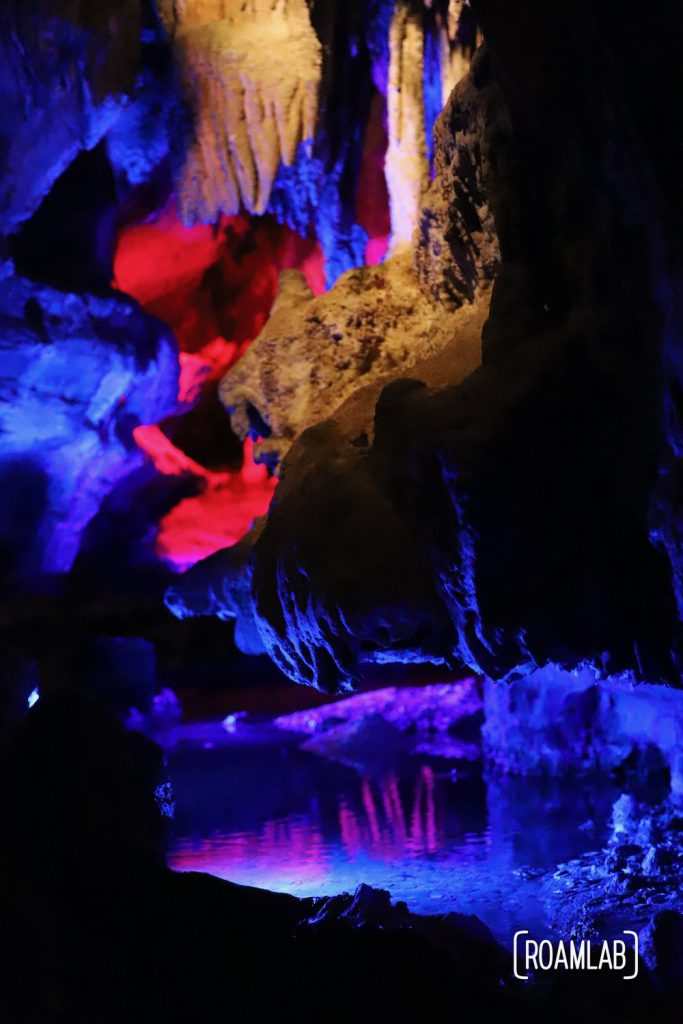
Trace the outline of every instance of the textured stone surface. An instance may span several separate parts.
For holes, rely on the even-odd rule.
[[[300,277],[288,275],[267,326],[246,355],[223,379],[220,396],[231,412],[233,426],[243,437],[249,432],[261,436],[260,456],[276,465],[298,436],[282,468],[282,480],[265,530],[253,554],[256,623],[266,649],[289,676],[329,689],[348,685],[362,660],[450,660],[453,638],[449,620],[410,527],[396,511],[372,452],[379,424],[392,422],[394,404],[415,385],[396,383],[378,408],[377,402],[387,382],[410,375],[436,389],[466,378],[479,364],[481,329],[487,314],[490,286],[498,251],[487,187],[493,166],[488,156],[474,167],[480,136],[494,130],[504,153],[507,135],[504,109],[490,99],[496,85],[483,73],[475,85],[465,82],[455,90],[442,119],[459,125],[454,141],[447,130],[438,129],[437,140],[449,151],[438,157],[438,176],[424,204],[425,229],[416,236],[417,255],[396,255],[380,267],[349,272],[328,294],[310,299]],[[198,608],[196,590],[180,581],[174,589],[173,604]],[[358,575],[371,550],[371,577],[358,586]],[[312,519],[305,511],[317,501],[323,502]],[[333,522],[336,542],[326,540]],[[396,443],[405,443],[400,429]]]
[[[665,800],[654,805],[651,798],[624,793],[614,804],[610,834],[606,846],[562,864],[545,880],[547,906],[552,907],[551,926],[562,934],[572,934],[580,938],[600,939],[606,935],[621,935],[626,928],[640,933],[641,956],[649,968],[660,975],[658,980],[662,988],[680,991],[681,977],[679,929],[683,904],[681,897],[681,881],[683,877],[683,855],[680,844],[681,819],[680,804]]]
[[[142,312],[135,302],[116,295],[106,298],[63,293],[14,277],[4,278],[0,306],[2,368],[0,372],[0,476],[3,481],[0,518],[3,569],[12,574],[68,571],[78,552],[81,535],[115,485],[142,464],[142,456],[133,439],[132,430],[142,422],[154,421],[175,408],[178,370],[175,343],[160,323]]]
[[[683,694],[667,688],[635,683],[628,677],[601,680],[596,671],[586,668],[571,672],[563,672],[551,666],[505,684],[486,681],[484,686],[485,723],[483,731],[485,753],[491,766],[500,771],[517,775],[568,775],[600,772],[620,776],[639,773],[665,776],[674,796],[683,799]]]
[[[281,160],[287,167],[293,163],[300,141],[311,140],[315,130],[321,57],[319,43],[311,25],[306,0],[258,0],[254,3],[217,2],[199,5],[164,0],[159,5],[161,16],[174,42],[182,76],[194,117],[194,139],[182,164],[178,184],[180,212],[186,223],[212,222],[221,214],[237,214],[242,206],[252,213],[264,213]]]
[[[203,560],[183,574],[181,578],[166,591],[165,604],[178,619],[200,616],[213,616],[225,620],[235,620],[235,643],[244,654],[264,654],[264,649],[256,623],[252,590],[252,568],[250,560],[251,549],[264,524],[264,520],[258,520],[250,532],[238,543]]]
[[[223,378],[219,395],[231,414],[233,428],[240,437],[261,436],[255,453],[276,466],[302,431],[332,414],[360,388],[413,371],[416,364],[450,348],[454,366],[450,381],[459,380],[476,366],[480,358],[473,323],[486,315],[490,285],[498,260],[498,245],[487,188],[492,176],[486,138],[493,125],[497,133],[505,133],[504,113],[495,102],[496,90],[486,79],[477,86],[466,78],[454,91],[436,127],[436,177],[424,199],[414,249],[389,258],[380,266],[348,271],[327,294],[313,298],[301,274],[290,272],[281,276],[279,294],[266,326],[247,352]],[[372,413],[370,409],[359,432],[372,436]]]
[[[139,64],[141,16],[139,0],[111,0],[93,5],[75,0],[46,0],[28,5],[19,0],[13,0],[3,6],[3,31],[0,37],[0,92],[4,114],[0,128],[0,234],[6,235],[31,215],[55,181],[81,150],[92,148],[114,123],[133,87]]]
[[[386,688],[360,694],[316,708],[291,713],[275,719],[275,724],[282,729],[306,735],[302,749],[364,769],[369,765],[392,763],[398,754],[413,753],[458,760],[476,761],[481,755],[478,731],[483,704],[476,683],[472,678],[455,683],[435,684],[419,687]]]
[[[435,305],[418,287],[409,253],[391,259],[380,266],[347,271],[330,292],[314,298],[299,271],[285,271],[280,277],[280,291],[266,326],[244,356],[230,369],[220,384],[220,398],[230,413],[233,429],[242,439],[250,434],[260,438],[255,455],[277,466],[301,432],[330,415],[358,388],[412,369],[415,363],[443,349],[448,342],[462,333],[463,357],[473,368],[479,357],[464,326],[471,318],[470,312]]]
[[[342,461],[343,433],[335,419],[305,434],[289,454],[266,527],[253,552],[257,618],[267,648],[291,677],[329,687],[349,685],[357,658],[388,649],[418,652],[431,648],[494,677],[508,677],[553,662],[570,668],[588,660],[602,675],[630,670],[641,680],[678,682],[675,588],[678,570],[677,405],[679,305],[674,299],[681,262],[673,169],[683,166],[679,146],[666,150],[643,111],[656,109],[655,123],[663,125],[658,96],[671,77],[671,64],[659,66],[656,82],[637,74],[642,28],[629,16],[612,35],[608,2],[593,14],[604,28],[587,42],[574,7],[530,3],[521,16],[496,1],[478,3],[490,55],[472,71],[475,86],[498,81],[505,96],[510,133],[493,126],[487,159],[492,169],[489,195],[502,257],[483,339],[483,365],[459,383],[438,390],[406,384],[386,388],[377,404],[373,443]],[[680,23],[672,7],[666,7],[673,38],[680,37]],[[682,107],[679,85],[671,85],[671,100]]]
[[[499,181],[506,171],[499,165],[508,158],[500,138],[510,131],[506,109],[496,84],[490,79],[485,55],[481,51],[468,74],[459,81],[446,101],[434,131],[434,177],[424,197],[417,224],[414,249],[416,273],[421,287],[441,306],[448,308],[474,299],[478,288],[494,278],[500,259],[500,251],[493,211],[498,201]]]
[[[385,163],[385,172],[390,196],[392,229],[391,252],[395,253],[410,249],[419,214],[421,197],[429,176],[425,132],[424,77],[424,40],[421,13],[418,8],[402,0],[395,5],[389,32],[389,67],[387,91],[388,145]]]

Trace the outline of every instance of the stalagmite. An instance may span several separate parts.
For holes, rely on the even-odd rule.
[[[177,185],[181,215],[186,223],[211,222],[221,213],[236,214],[242,206],[252,213],[264,213],[280,163],[292,165],[300,141],[312,138],[316,122],[321,59],[320,47],[309,18],[305,0],[252,0],[248,5],[231,0],[210,0],[202,5],[162,0],[159,11],[167,31],[173,37],[184,84],[195,119],[194,137],[179,174]]]

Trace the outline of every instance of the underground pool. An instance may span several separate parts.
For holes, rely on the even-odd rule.
[[[170,865],[178,870],[204,871],[235,882],[299,896],[320,896],[354,891],[362,882],[390,892],[392,899],[405,901],[412,912],[431,914],[453,911],[477,915],[506,944],[522,926],[543,935],[554,935],[552,898],[553,876],[559,866],[603,845],[608,837],[612,805],[619,795],[615,784],[603,776],[588,779],[508,778],[486,774],[480,760],[457,760],[389,749],[355,751],[355,766],[300,749],[302,734],[278,728],[271,719],[230,716],[226,722],[203,722],[178,727],[167,741],[168,768],[175,801],[170,843]]]

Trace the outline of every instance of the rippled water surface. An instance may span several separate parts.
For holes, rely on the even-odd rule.
[[[268,725],[239,724],[232,733],[216,723],[182,728],[168,756],[176,803],[170,862],[175,869],[207,871],[233,881],[304,896],[352,891],[362,882],[386,889],[416,912],[437,913],[452,911],[478,914],[504,942],[520,927],[552,935],[540,896],[540,879],[557,865],[603,843],[614,791],[608,784],[571,781],[485,779],[478,764],[460,765],[437,758],[401,755],[371,756],[363,768],[351,768],[298,749],[299,738]]]

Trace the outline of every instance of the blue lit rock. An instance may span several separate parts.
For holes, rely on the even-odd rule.
[[[242,541],[230,548],[220,551],[196,564],[167,589],[165,596],[165,604],[178,619],[200,616],[213,616],[226,621],[235,620],[235,644],[243,653],[257,655],[265,652],[256,621],[252,590],[252,568],[250,560],[251,548],[263,525],[260,519]]]
[[[485,723],[483,729],[485,751],[489,761],[497,770],[517,775],[557,775],[597,772],[652,775],[664,771],[669,775],[672,794],[683,800],[683,693],[668,688],[636,683],[629,677],[601,679],[594,669],[584,668],[570,673],[551,666],[506,683],[484,682]]]
[[[505,799],[509,786],[523,786],[529,777],[545,778],[547,786],[583,782],[572,811],[581,821],[574,827],[595,840],[595,848],[563,862],[542,877],[540,883],[550,925],[557,934],[599,939],[631,929],[641,933],[641,955],[667,990],[680,984],[680,968],[675,967],[677,924],[682,909],[683,854],[680,843],[683,795],[683,693],[666,687],[635,683],[628,677],[600,680],[595,671],[586,668],[570,673],[549,667],[507,684],[486,682],[484,689],[485,722],[481,733],[490,777],[489,806],[493,814],[517,817],[524,801]],[[609,787],[612,792],[607,836],[601,833]],[[519,832],[526,833],[522,819]]]
[[[635,930],[642,935],[642,954],[649,967],[655,968],[664,950],[652,941],[665,922],[658,916],[665,915],[675,922],[683,911],[681,884],[683,880],[683,853],[680,846],[682,820],[679,803],[670,801],[653,804],[651,799],[638,799],[630,794],[624,794],[614,803],[610,835],[604,847],[560,864],[544,881],[545,899],[550,914],[552,927],[560,934],[594,938],[620,934],[625,929]],[[668,949],[669,955],[675,955],[681,941],[673,934]],[[674,981],[680,986],[680,977],[661,978],[668,986]]]
[[[0,41],[0,92],[4,112],[0,129],[0,151],[3,160],[0,175],[0,235],[9,234],[33,213],[52,185],[81,150],[93,148],[115,122],[134,83],[140,57],[141,6],[138,0],[107,0],[94,6],[67,0],[26,5],[20,0],[12,0],[3,7],[3,32]]]
[[[0,379],[0,531],[3,569],[16,577],[68,571],[78,552],[81,535],[115,485],[143,463],[132,433],[137,425],[156,421],[176,407],[178,365],[174,340],[159,322],[143,313],[136,303],[119,295],[100,297],[65,293],[11,276],[4,279],[0,305],[2,368]]]

